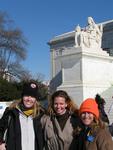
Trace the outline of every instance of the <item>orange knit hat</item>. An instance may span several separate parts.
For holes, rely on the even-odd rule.
[[[81,113],[85,112],[89,112],[95,115],[98,120],[99,116],[99,113],[98,106],[95,100],[96,99],[91,98],[87,98],[87,99],[83,101],[80,107],[79,111],[79,115],[81,115]]]

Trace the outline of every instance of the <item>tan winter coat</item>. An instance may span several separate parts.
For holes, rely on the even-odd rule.
[[[108,130],[106,129],[99,129],[93,142],[90,142],[86,141],[86,150],[113,150],[113,143],[112,138]]]
[[[42,122],[44,130],[44,136],[46,143],[45,150],[73,150],[69,147],[72,146],[73,136],[73,123],[75,127],[78,122],[76,117],[73,117],[70,115],[67,121],[63,130],[64,131],[62,131],[56,118],[54,118],[54,123],[52,122],[50,117],[45,115],[42,119]]]

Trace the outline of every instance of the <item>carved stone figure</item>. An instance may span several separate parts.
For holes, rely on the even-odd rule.
[[[79,47],[81,43],[80,39],[81,35],[81,29],[79,25],[77,25],[75,29],[75,46],[78,47]]]
[[[83,46],[90,48],[91,47],[101,48],[102,32],[102,27],[100,24],[100,28],[97,24],[96,25],[92,17],[88,17],[88,25],[84,28],[86,29],[81,29],[79,26],[79,29],[77,25],[75,32],[75,44],[76,48],[78,46],[84,47]]]

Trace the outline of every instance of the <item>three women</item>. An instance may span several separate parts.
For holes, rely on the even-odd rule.
[[[49,106],[48,110],[48,114],[43,114],[45,113],[43,109],[37,101],[38,97],[38,87],[36,83],[32,82],[25,84],[23,89],[22,96],[22,100],[13,103],[10,107],[6,109],[3,116],[0,120],[0,150],[39,150],[43,150],[43,148],[46,150],[113,150],[113,143],[110,134],[105,127],[103,122],[100,120],[98,106],[95,100],[91,98],[86,99],[81,105],[79,111],[77,107],[73,102],[70,97],[65,91],[61,90],[55,92],[51,97]],[[5,142],[3,138],[6,128],[7,130],[7,139]]]

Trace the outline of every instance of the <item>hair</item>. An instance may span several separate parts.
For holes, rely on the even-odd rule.
[[[40,113],[45,111],[43,107],[42,107],[38,101],[37,100],[33,107],[33,111],[34,109],[32,116],[34,119],[35,117],[40,115]],[[13,101],[11,105],[10,104],[9,109],[17,108],[18,107],[21,102],[22,104],[22,100],[21,99]]]
[[[78,112],[78,108],[76,104],[75,104],[67,93],[68,92],[61,90],[57,90],[59,91],[54,92],[52,96],[50,98],[49,102],[48,111],[47,109],[48,114],[52,114],[50,115],[54,114],[54,101],[56,97],[63,97],[64,98],[66,103],[67,103],[67,108],[66,109],[72,112],[78,113],[76,112]]]
[[[95,100],[98,105],[99,110],[100,108],[100,106],[104,106],[106,103],[104,99],[105,98],[103,98],[98,94],[96,94],[95,99]]]
[[[92,129],[90,131],[93,135],[93,133],[98,132],[96,131],[100,128],[101,129],[105,129],[106,127],[105,123],[99,118],[98,120],[94,114],[94,118],[93,122],[88,126]],[[74,136],[79,135],[81,131],[83,128],[83,126],[79,127],[81,126],[76,126],[78,127],[74,129],[73,134]]]
[[[94,114],[94,119],[90,126],[92,128],[90,129],[95,129],[95,127],[104,128],[105,128],[105,124],[101,119],[100,117],[98,120]]]

